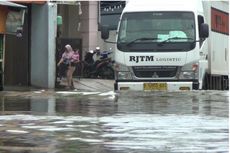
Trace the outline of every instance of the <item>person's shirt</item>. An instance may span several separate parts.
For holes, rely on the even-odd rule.
[[[69,64],[71,62],[71,58],[74,52],[72,51],[68,52],[64,52],[62,55],[63,62],[66,64]]]
[[[74,62],[75,63],[79,61],[79,53],[77,51],[73,53],[71,57],[71,62]]]

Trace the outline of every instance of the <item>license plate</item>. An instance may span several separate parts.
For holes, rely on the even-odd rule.
[[[167,83],[144,83],[144,90],[167,90]]]

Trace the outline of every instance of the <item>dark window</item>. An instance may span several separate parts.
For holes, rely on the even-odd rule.
[[[125,1],[101,1],[99,4],[99,31],[100,29],[100,25],[105,25],[109,26],[109,29],[112,30],[116,30],[118,25],[119,19],[123,9],[125,6]]]
[[[118,50],[130,52],[141,51],[148,51],[152,52],[169,51],[187,51],[192,50],[195,46],[196,35],[195,34],[195,20],[193,12],[169,12],[163,11],[165,12],[128,12],[123,14],[122,17],[119,28],[117,43]]]

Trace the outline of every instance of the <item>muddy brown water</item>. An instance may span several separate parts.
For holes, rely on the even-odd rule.
[[[178,92],[127,92],[115,93],[111,91],[107,92],[86,92],[74,91],[70,92],[60,91],[42,91],[14,92],[5,92],[0,94],[0,153],[129,153],[176,152],[174,153],[185,152],[197,153],[204,152],[221,153],[230,151],[228,149],[229,126],[228,124],[229,104],[229,91],[200,91]]]

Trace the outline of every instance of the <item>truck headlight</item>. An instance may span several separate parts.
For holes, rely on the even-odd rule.
[[[116,62],[115,67],[115,73],[116,71],[115,76],[117,80],[131,80],[132,78],[132,76],[130,71],[128,67],[121,64],[117,64]]]
[[[195,62],[184,65],[181,69],[180,76],[179,74],[179,79],[198,79],[198,74],[199,64],[197,62],[193,63]]]

